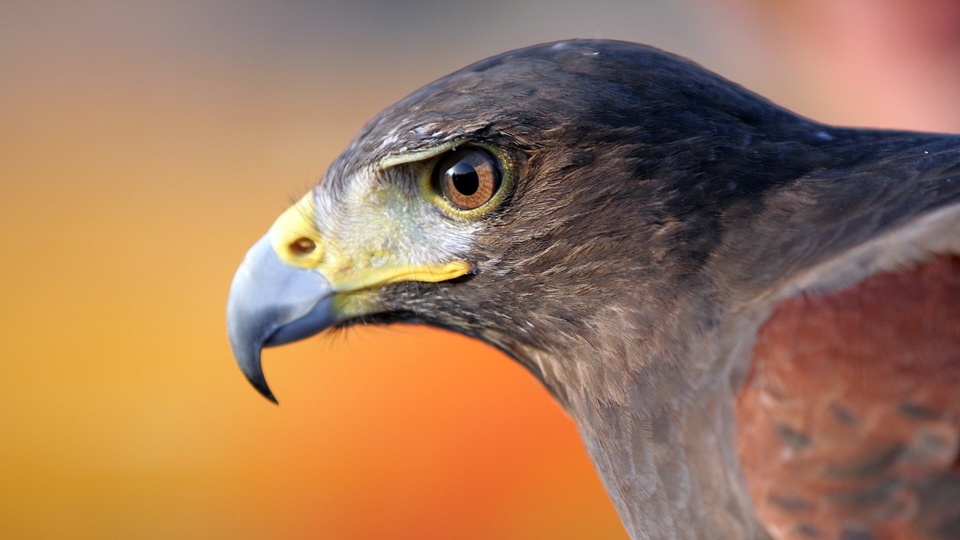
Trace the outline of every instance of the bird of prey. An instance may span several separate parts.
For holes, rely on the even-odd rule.
[[[417,90],[369,121],[315,187],[281,216],[248,253],[232,283],[227,310],[229,339],[238,364],[251,383],[272,401],[261,367],[261,349],[355,323],[419,323],[450,329],[495,345],[534,374],[571,415],[627,530],[633,538],[960,539],[960,136],[841,128],[802,118],[682,58],[649,47],[624,42],[575,40],[532,46],[480,61]]]

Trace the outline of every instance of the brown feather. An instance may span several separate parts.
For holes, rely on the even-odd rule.
[[[688,61],[645,46],[610,41],[569,41],[530,47],[478,62],[414,92],[370,121],[315,187],[331,229],[364,223],[365,210],[351,213],[350,200],[373,185],[415,205],[427,205],[404,166],[380,171],[376,164],[451,144],[496,149],[511,183],[499,206],[463,222],[431,207],[421,215],[471,228],[471,246],[458,255],[476,270],[469,277],[445,283],[398,282],[378,289],[367,314],[345,322],[428,323],[481,339],[505,351],[539,378],[571,414],[630,534],[636,539],[810,537],[855,539],[921,537],[960,538],[960,486],[956,474],[960,364],[960,262],[947,256],[917,267],[932,254],[960,254],[960,136],[839,128],[804,119]],[[431,236],[418,233],[395,241],[431,242]]]
[[[960,258],[941,256],[907,271],[881,273],[835,293],[791,297],[781,302],[760,330],[755,344],[753,369],[738,398],[736,410],[739,424],[737,444],[743,470],[760,519],[780,538],[862,538],[867,539],[960,538],[960,467],[960,324]]]

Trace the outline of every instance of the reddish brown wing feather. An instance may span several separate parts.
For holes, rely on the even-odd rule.
[[[747,482],[759,515],[775,537],[859,540],[922,538],[960,539],[960,258],[941,256],[907,271],[878,274],[836,293],[792,297],[781,302],[757,334],[752,372],[738,398],[738,449]]]

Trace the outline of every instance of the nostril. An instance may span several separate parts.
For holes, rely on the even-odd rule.
[[[316,244],[312,239],[304,237],[299,237],[288,245],[289,250],[296,256],[305,256],[311,254],[316,250]]]

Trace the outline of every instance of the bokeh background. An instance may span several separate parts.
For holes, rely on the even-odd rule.
[[[950,0],[510,1],[326,2],[101,2],[7,1],[0,6],[0,382],[0,538],[418,538],[503,539],[626,538],[568,418],[532,377],[491,348],[452,334],[414,327],[354,330],[268,351],[264,367],[282,406],[276,407],[257,396],[233,365],[225,336],[224,305],[232,274],[247,248],[291,201],[308,189],[366,119],[415,88],[479,58],[532,43],[574,37],[643,41],[684,55],[807,116],[835,123],[960,132],[960,3]]]

